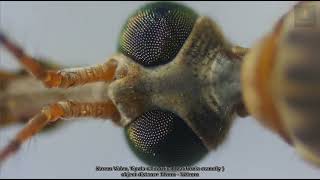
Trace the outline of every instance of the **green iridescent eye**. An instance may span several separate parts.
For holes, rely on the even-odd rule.
[[[150,165],[163,166],[181,166],[192,165],[204,157],[208,152],[208,151],[200,139],[183,120],[172,112],[160,110],[152,110],[143,114],[134,121],[125,129],[126,137],[129,143],[130,147],[141,160]]]
[[[155,2],[147,5],[138,10],[134,15],[129,18],[121,33],[119,51],[128,56],[138,63],[144,66],[154,66],[167,63],[174,59],[188,37],[198,16],[193,10],[185,6],[179,4],[166,2]]]

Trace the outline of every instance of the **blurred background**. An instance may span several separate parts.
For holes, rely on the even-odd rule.
[[[6,2],[0,1],[0,29],[7,33],[30,53],[36,56],[46,57],[59,64],[70,66],[83,66],[102,62],[115,52],[121,27],[131,13],[146,2]],[[18,154],[6,162],[0,170],[0,178],[121,178],[120,172],[95,172],[96,166],[143,166],[144,164],[135,157],[128,147],[123,135],[123,130],[115,126],[110,122],[98,121],[90,119],[82,119],[75,122],[69,123],[53,131],[36,136],[22,147]],[[200,172],[200,178],[320,178],[320,170],[306,163],[295,153],[294,149],[290,147],[277,136],[261,127],[253,118],[237,118],[227,140],[222,146],[207,156],[195,166],[225,166],[225,172]],[[209,16],[219,24],[228,38],[233,42],[242,46],[250,47],[272,28],[277,19],[296,3],[293,2],[182,2],[194,9],[198,14]],[[0,53],[0,69],[16,69],[20,66],[1,48]],[[14,126],[6,129],[0,129],[0,148],[5,145],[22,126]]]

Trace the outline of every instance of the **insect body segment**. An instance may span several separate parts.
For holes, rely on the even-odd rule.
[[[318,165],[320,164],[320,146],[319,139],[320,135],[319,131],[320,125],[319,117],[320,103],[320,91],[319,86],[320,68],[319,54],[318,50],[320,43],[320,30],[318,18],[312,19],[311,24],[301,24],[299,17],[301,9],[306,14],[318,13],[320,9],[320,2],[300,2],[292,10],[282,17],[272,32],[267,35],[260,44],[253,48],[245,58],[242,70],[242,77],[244,100],[248,110],[253,116],[260,120],[270,128],[282,136],[288,142],[293,145],[296,149],[305,159]]]
[[[319,50],[320,44],[320,31],[318,15],[314,21],[315,25],[307,26],[306,27],[292,23],[292,19],[294,18],[294,14],[291,12],[286,18],[283,23],[282,35],[280,40],[277,57],[275,58],[280,60],[274,68],[274,73],[273,77],[274,81],[274,88],[272,89],[276,98],[279,98],[278,102],[276,106],[290,135],[297,150],[304,158],[320,166],[320,134],[319,130],[320,126],[319,114],[320,106],[320,80],[319,82],[320,72]],[[307,2],[309,3],[299,4],[295,7],[296,12],[302,9],[312,11],[312,7],[317,14],[320,10],[320,6],[319,2]]]

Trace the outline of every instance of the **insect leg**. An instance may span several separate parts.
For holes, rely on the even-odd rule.
[[[10,156],[16,152],[22,144],[41,130],[50,122],[54,122],[63,118],[86,117],[93,117],[106,119],[110,119],[115,123],[119,122],[120,115],[113,103],[110,101],[94,103],[88,103],[69,101],[61,101],[42,108],[42,110],[32,118],[29,121],[25,127],[21,130],[18,133],[15,137],[5,148],[0,151],[0,164]]]
[[[14,55],[19,62],[26,70],[38,79],[44,83],[44,85],[50,88],[55,87],[65,88],[78,85],[85,84],[90,82],[105,81],[110,81],[113,79],[115,70],[117,66],[114,60],[110,60],[103,64],[100,64],[88,67],[67,69],[57,70],[48,70],[43,64],[39,63],[39,60],[32,57],[23,51],[24,50],[14,43],[9,39],[2,33],[0,31],[0,44],[3,44],[4,46],[10,53]]]

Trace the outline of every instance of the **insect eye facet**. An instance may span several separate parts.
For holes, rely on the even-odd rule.
[[[141,160],[150,165],[163,166],[169,166],[190,165],[200,160],[208,151],[200,139],[183,120],[176,115],[170,112],[161,110],[153,110],[144,113],[129,125],[125,130],[127,139],[131,148]]]
[[[158,2],[156,3],[152,3],[145,6],[140,9],[132,16],[128,20],[121,33],[119,51],[128,56],[138,63],[144,66],[156,66],[170,62],[177,54],[188,37],[198,16],[194,11],[180,4],[164,2]]]

